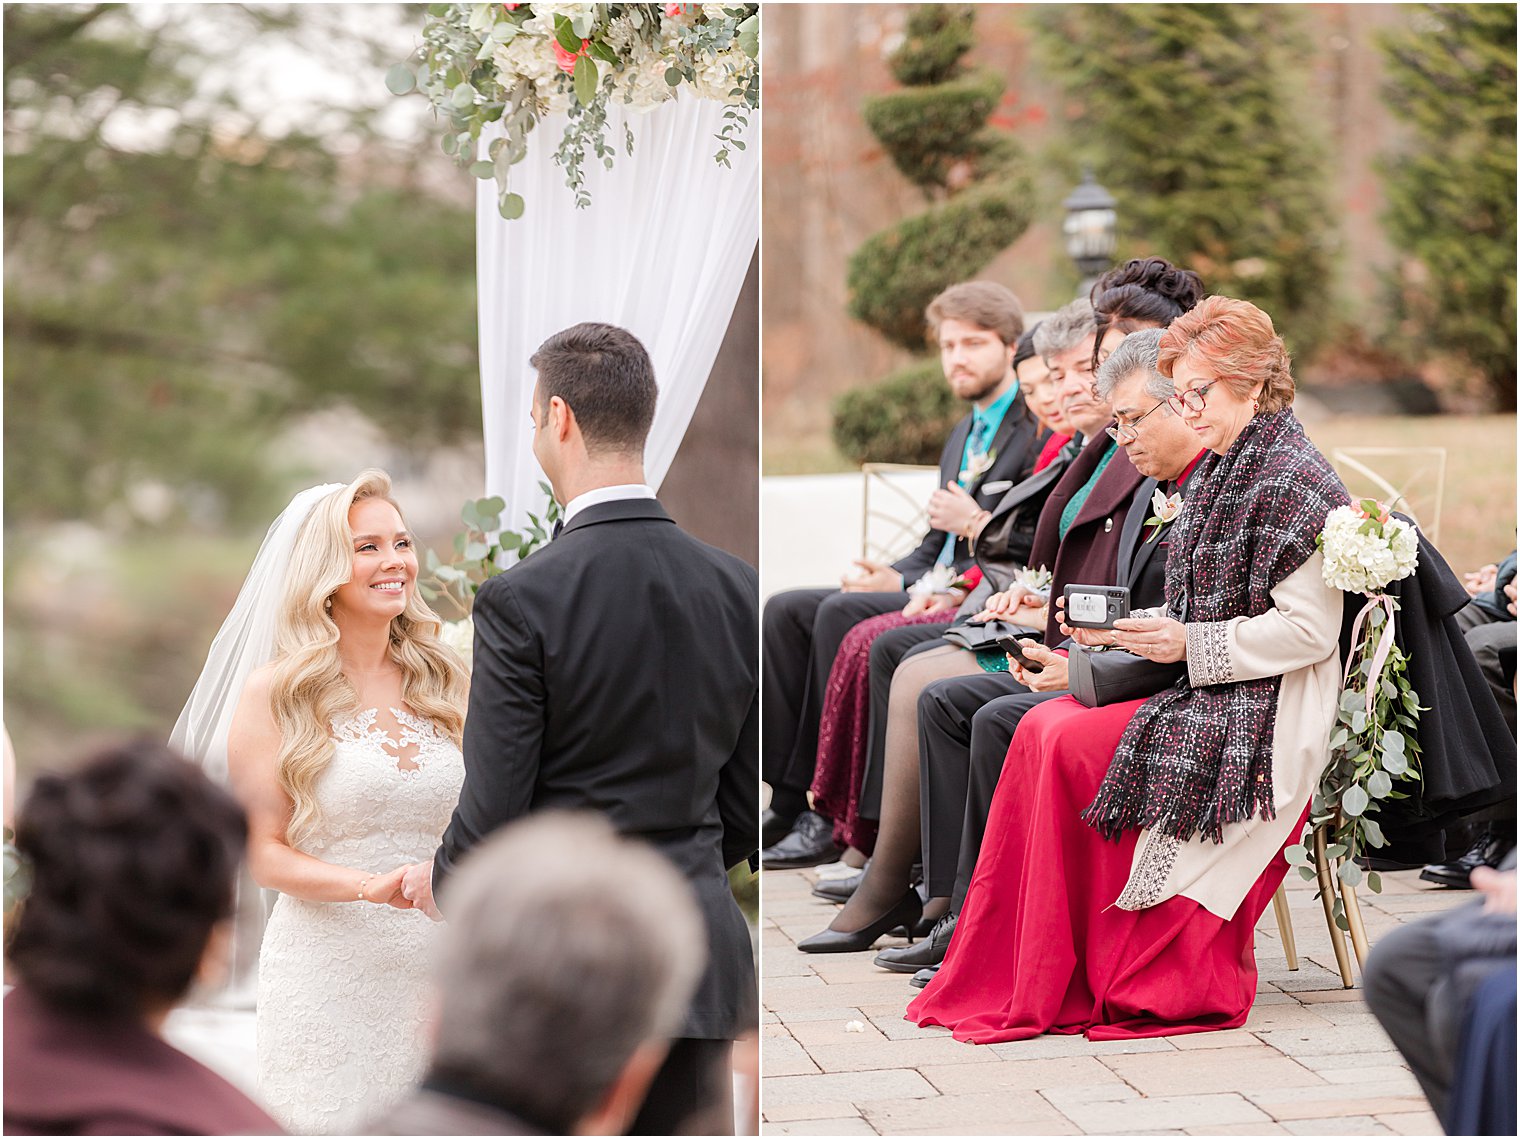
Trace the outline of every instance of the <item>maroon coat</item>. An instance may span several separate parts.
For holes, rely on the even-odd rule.
[[[1135,469],[1126,452],[1102,434],[1086,445],[1051,492],[1038,520],[1029,566],[1050,568],[1053,578],[1045,644],[1052,647],[1062,642],[1054,601],[1068,584],[1112,584],[1116,579],[1117,557],[1125,516],[1144,477]],[[1074,495],[1088,481],[1107,448],[1098,442],[1118,449],[1077,514],[1064,540],[1059,537],[1059,519]]]
[[[20,986],[4,999],[4,1129],[6,1134],[153,1135],[204,1135],[281,1134],[279,1126],[232,1085],[137,1022],[119,1019],[96,1022],[56,1012]]]

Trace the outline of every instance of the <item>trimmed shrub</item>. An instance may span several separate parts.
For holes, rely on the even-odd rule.
[[[937,359],[916,364],[893,374],[873,387],[846,392],[833,403],[833,438],[840,451],[854,463],[887,462],[935,465],[951,430],[966,410],[949,389]]]

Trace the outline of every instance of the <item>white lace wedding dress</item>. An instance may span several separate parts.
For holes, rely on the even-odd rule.
[[[438,927],[421,912],[362,902],[313,903],[280,894],[267,923],[260,952],[257,1012],[258,1091],[267,1109],[294,1134],[347,1133],[406,1093],[424,1073],[429,946]],[[460,750],[429,721],[392,708],[401,736],[395,741],[376,725],[376,709],[333,724],[334,756],[316,786],[322,821],[298,846],[308,854],[338,864],[382,873],[402,864],[431,860],[458,799],[464,771]]]

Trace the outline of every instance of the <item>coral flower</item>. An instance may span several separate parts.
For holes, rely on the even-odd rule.
[[[573,75],[576,62],[582,55],[586,54],[589,44],[589,40],[582,39],[580,50],[574,53],[568,51],[556,40],[551,40],[557,67],[567,75]]]

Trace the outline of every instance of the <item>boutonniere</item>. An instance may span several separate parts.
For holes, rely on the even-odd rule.
[[[1154,513],[1145,522],[1146,528],[1153,528],[1146,539],[1147,543],[1153,540],[1159,535],[1161,528],[1174,520],[1182,509],[1183,501],[1181,493],[1175,492],[1167,496],[1159,488],[1153,493],[1152,504]]]
[[[988,472],[994,464],[996,456],[995,449],[984,452],[973,453],[969,458],[966,467],[960,471],[959,476],[962,485],[977,480]]]

